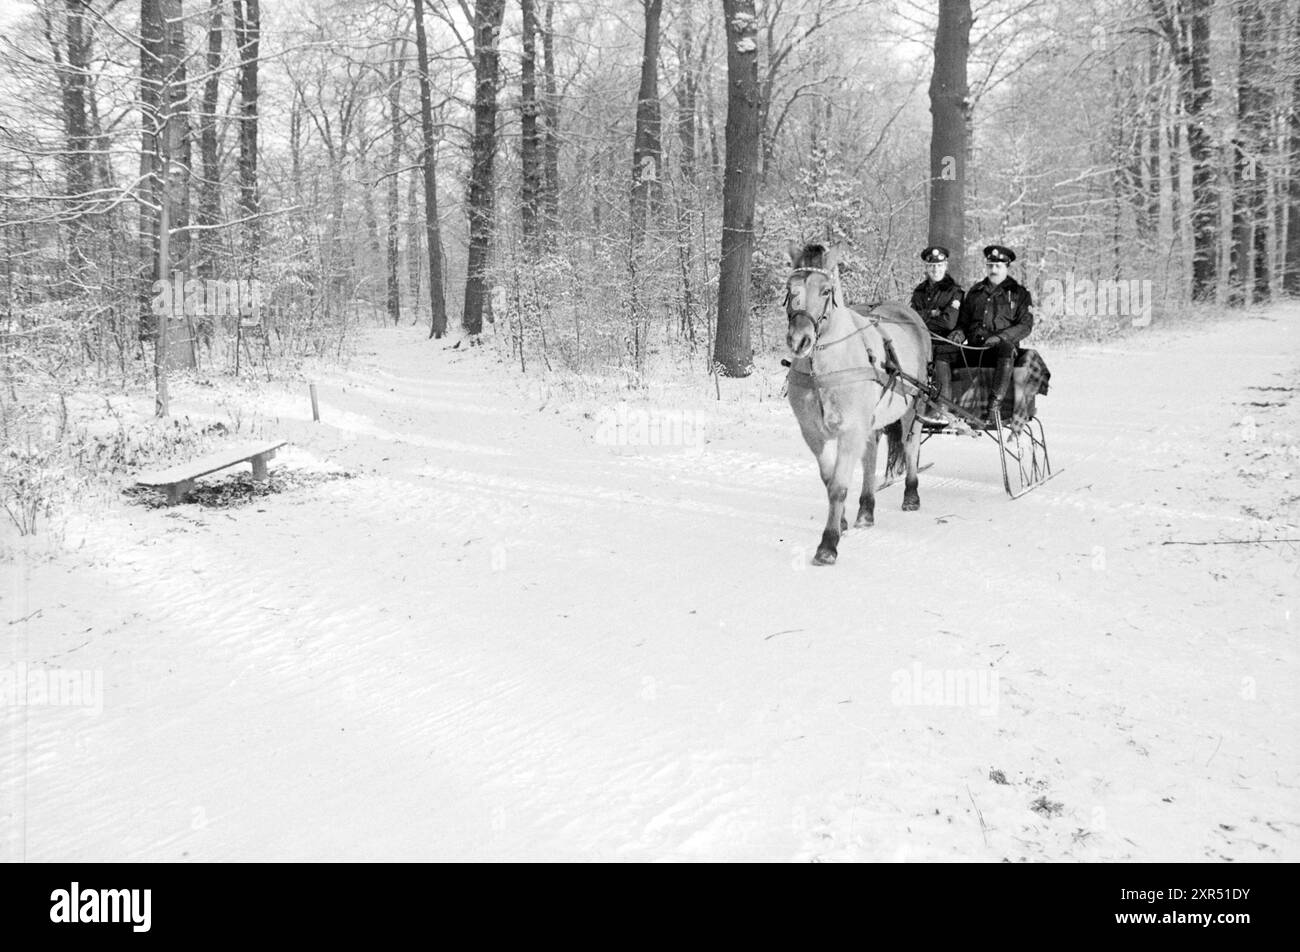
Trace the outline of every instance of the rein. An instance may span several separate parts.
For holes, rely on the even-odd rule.
[[[880,325],[880,317],[869,316],[864,324],[858,327],[852,332],[825,344],[815,344],[808,357],[810,366],[809,372],[800,371],[790,365],[787,380],[799,387],[817,389],[870,381],[878,384],[884,392],[892,391],[900,378],[916,384],[915,379],[902,371],[891,341],[887,336],[881,335],[885,353],[883,361],[879,361],[869,344],[864,344],[869,365],[845,368],[819,373],[812,369],[812,353],[830,348]],[[854,317],[862,316],[850,310]]]
[[[931,331],[930,336],[932,341],[942,343],[946,345],[958,348],[961,352],[961,357],[965,368],[970,369],[971,366],[968,351],[985,352],[992,349],[986,346],[980,345],[958,344],[951,340],[935,333]]]
[[[819,343],[814,345],[814,350],[824,350],[850,339],[853,337],[879,325],[879,318],[869,318],[866,324],[858,328],[854,331],[842,337],[824,344]]]
[[[804,388],[814,388],[831,387],[872,380],[879,380],[879,375],[874,366],[848,368],[821,373],[803,372],[790,367],[788,371],[788,380]]]

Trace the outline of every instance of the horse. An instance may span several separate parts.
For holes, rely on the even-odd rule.
[[[888,436],[887,474],[897,474],[900,458],[906,469],[903,511],[920,509],[917,473],[922,432],[917,412],[921,391],[898,373],[909,375],[912,381],[925,381],[931,356],[930,334],[921,319],[909,306],[887,302],[865,312],[845,306],[838,276],[835,250],[815,243],[802,246],[792,241],[787,251],[793,269],[787,281],[785,303],[788,321],[786,343],[793,357],[787,379],[788,399],[806,443],[816,457],[829,502],[827,522],[813,564],[830,565],[837,561],[839,537],[849,528],[843,511],[854,466],[861,459],[864,473],[855,529],[874,525],[876,457],[881,430]]]

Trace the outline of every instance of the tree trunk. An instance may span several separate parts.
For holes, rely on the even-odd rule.
[[[161,0],[141,0],[140,29],[140,66],[141,136],[139,201],[139,244],[138,299],[140,307],[140,337],[156,341],[159,323],[153,312],[154,283],[162,277],[158,269],[159,221],[162,191],[159,160],[159,140],[163,115],[162,102],[162,56],[165,44]],[[161,366],[166,354],[159,350],[154,357],[156,365]]]
[[[201,278],[217,278],[216,260],[220,243],[216,225],[220,217],[220,170],[218,153],[217,120],[220,72],[223,40],[223,0],[210,0],[206,70],[199,129],[202,174],[199,182],[198,221],[200,228],[197,237],[198,253],[195,271]]]
[[[693,26],[689,4],[680,14],[680,35],[678,47],[678,60],[679,78],[677,90],[678,113],[677,118],[677,128],[681,151],[680,162],[682,180],[693,187],[696,181],[696,123],[698,78],[693,60]]]
[[[544,109],[545,122],[544,153],[543,207],[546,233],[553,233],[558,226],[559,217],[558,204],[559,182],[559,104],[557,96],[554,56],[554,42],[553,21],[554,5],[553,0],[546,2],[545,24],[543,35],[543,67],[545,96]]]
[[[88,75],[86,88],[87,106],[92,141],[96,150],[93,161],[98,186],[106,190],[112,188],[115,178],[109,140],[102,127],[98,106],[98,96],[93,75]],[[92,29],[87,35],[87,46],[86,55],[89,62],[94,33]]]
[[[675,216],[679,274],[681,282],[680,333],[694,346],[696,339],[695,327],[696,295],[694,276],[695,258],[693,210],[697,199],[696,178],[696,104],[698,79],[693,60],[693,26],[690,7],[686,6],[680,13],[678,53],[679,76],[677,90],[677,129],[680,148],[679,169]]]
[[[399,45],[395,40],[393,62],[388,77],[389,85],[387,101],[389,113],[391,144],[386,193],[386,295],[388,316],[396,326],[401,321],[401,294],[399,278],[400,246],[399,223],[400,219],[399,181],[403,143],[403,130],[401,120],[401,86],[405,62],[405,41]]]
[[[1240,7],[1240,30],[1238,84],[1238,135],[1234,144],[1234,207],[1232,253],[1232,282],[1246,305],[1269,294],[1264,241],[1265,200],[1268,190],[1266,167],[1262,159],[1267,147],[1272,109],[1267,78],[1274,67],[1269,61],[1264,13],[1257,0],[1249,0]]]
[[[260,228],[257,219],[259,204],[257,169],[258,131],[258,76],[260,29],[260,15],[259,0],[232,0],[234,21],[234,34],[240,60],[239,81],[240,102],[239,115],[239,167],[241,217],[248,219],[244,226],[244,252],[247,275],[251,278],[260,242]]]
[[[1167,259],[1171,254],[1177,232],[1174,217],[1175,196],[1177,191],[1176,180],[1177,159],[1172,150],[1172,127],[1171,110],[1166,108],[1168,96],[1163,92],[1157,99],[1155,122],[1155,141],[1154,145],[1158,191],[1156,197],[1156,243],[1161,255]],[[1168,282],[1168,269],[1166,265],[1165,273]]]
[[[170,225],[169,243],[170,253],[160,264],[160,275],[184,282],[191,267],[191,242],[189,238],[189,194],[192,171],[186,60],[187,48],[184,33],[183,0],[162,0],[161,6],[164,22],[163,87],[168,99],[162,144],[164,173],[162,178],[163,196]],[[194,367],[197,360],[194,347],[195,329],[191,315],[182,310],[169,332],[174,336],[168,347],[169,359],[187,367]]]
[[[469,242],[463,325],[470,335],[481,334],[486,294],[486,273],[493,228],[493,165],[496,146],[496,124],[499,56],[498,41],[504,10],[504,0],[478,0],[475,10],[475,99],[470,182],[468,202]]]
[[[69,249],[74,269],[80,269],[82,251],[76,239],[84,224],[83,215],[94,180],[94,166],[91,156],[92,141],[89,133],[88,99],[90,57],[89,38],[84,18],[85,0],[66,0],[66,35],[67,57],[66,69],[60,79],[67,150],[67,185],[73,219],[74,246]],[[55,52],[57,66],[58,48]]]
[[[426,247],[428,253],[431,318],[430,338],[442,338],[447,331],[447,318],[442,276],[440,231],[436,183],[436,153],[428,72],[428,49],[423,17],[423,0],[414,0],[421,108],[423,181],[424,187]],[[498,25],[500,21],[501,1],[498,8]]]
[[[94,239],[94,232],[88,229],[87,212],[92,203],[95,169],[91,156],[92,143],[88,111],[89,64],[90,58],[88,26],[84,21],[84,0],[65,0],[62,37],[56,33],[51,6],[40,10],[53,62],[53,71],[60,92],[64,142],[61,159],[65,174],[65,208],[60,218],[66,225],[66,259],[70,280],[69,285],[60,284],[55,293],[78,293],[86,288],[88,265],[96,256],[90,245]]]
[[[1172,151],[1173,193],[1176,199],[1174,217],[1184,248],[1190,250],[1190,282],[1193,300],[1213,298],[1216,267],[1216,223],[1219,213],[1219,200],[1215,185],[1214,151],[1208,127],[1211,84],[1209,53],[1209,25],[1212,0],[1150,0],[1153,14],[1167,42],[1174,61],[1177,98],[1182,115],[1174,125],[1175,141]],[[1181,125],[1185,137],[1176,136]]]
[[[385,246],[380,236],[378,214],[375,199],[375,191],[368,181],[361,183],[361,198],[370,253],[368,260],[363,259],[363,274],[368,276],[374,268],[386,260]],[[374,164],[362,157],[360,167],[369,180],[376,171]],[[363,135],[363,129],[358,127],[358,152],[369,152],[367,145],[369,138]]]
[[[1219,211],[1214,149],[1208,124],[1212,92],[1212,81],[1210,69],[1210,15],[1213,0],[1189,0],[1191,24],[1188,77],[1190,84],[1185,102],[1188,122],[1188,142],[1192,166],[1193,298],[1202,299],[1212,296],[1216,269],[1216,228]]]
[[[175,213],[182,211],[182,193],[188,181],[183,161],[184,116],[177,111],[183,109],[184,89],[180,79],[182,68],[181,0],[142,0],[141,23],[143,128],[148,136],[141,145],[152,150],[152,157],[148,163],[149,177],[155,179],[148,190],[157,201],[156,245],[150,241],[151,271],[162,282],[161,307],[154,324],[154,366],[156,390],[155,413],[159,418],[169,415],[168,372],[173,359],[174,344],[171,339],[175,302],[184,289],[172,287],[172,263],[183,258],[172,245],[172,229],[184,223]]]
[[[630,208],[631,246],[634,252],[644,239],[650,205],[658,206],[662,200],[661,177],[661,138],[658,90],[658,65],[662,0],[643,0],[645,26],[639,90],[637,100]]]
[[[424,246],[421,209],[419,197],[423,181],[423,170],[421,161],[419,170],[412,173],[408,178],[407,203],[408,212],[407,235],[407,259],[412,306],[418,314],[420,305],[424,252]],[[412,323],[418,323],[417,317]]]
[[[536,37],[538,30],[536,11],[536,0],[521,0],[523,25],[521,71],[521,171],[522,183],[521,206],[521,223],[525,250],[530,256],[536,252],[540,226],[543,185],[543,163],[541,135],[539,131],[539,108],[536,77]]]
[[[1288,170],[1289,188],[1286,203],[1285,245],[1283,288],[1291,294],[1300,294],[1300,41],[1296,40],[1293,30],[1289,49],[1290,71],[1293,78],[1291,94],[1291,105],[1288,126],[1288,150],[1286,166]]]
[[[295,89],[291,102],[289,120],[290,176],[294,204],[299,207],[298,216],[304,215],[302,210],[304,198],[302,183],[302,138],[304,105],[301,91]]]
[[[714,348],[714,364],[720,374],[732,377],[746,377],[753,369],[749,322],[754,213],[759,162],[760,114],[755,11],[754,0],[723,0],[727,48],[728,103],[725,136],[725,170],[717,329]]]
[[[972,16],[970,0],[941,0],[935,43],[935,63],[929,92],[932,116],[932,133],[930,153],[930,198],[928,242],[948,248],[951,254],[950,271],[957,283],[963,283],[965,267],[964,209],[967,153],[967,114],[969,94],[967,79],[967,63]]]
[[[1160,198],[1163,185],[1160,160],[1161,138],[1161,122],[1157,113],[1160,102],[1160,50],[1157,36],[1148,38],[1148,57],[1145,100],[1147,104],[1146,117],[1148,123],[1146,148],[1147,156],[1145,181],[1146,185],[1146,219],[1158,248],[1164,249],[1160,242]]]

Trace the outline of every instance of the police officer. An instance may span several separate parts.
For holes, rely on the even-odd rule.
[[[988,404],[988,414],[991,420],[994,409],[1000,407],[1011,386],[1017,346],[1031,331],[1033,326],[1031,293],[1008,274],[1008,265],[1017,258],[1012,249],[994,244],[983,249],[988,275],[967,292],[960,308],[957,328],[950,337],[956,342],[987,348],[982,351],[966,351],[968,366],[995,367],[994,381]]]
[[[921,251],[921,258],[925,264],[926,279],[913,290],[910,305],[921,317],[932,334],[947,339],[956,327],[964,291],[947,272],[950,252],[941,246],[930,246]],[[957,347],[934,340],[932,378],[942,398],[951,400],[951,363],[958,355]],[[947,424],[953,422],[946,409],[940,405],[929,407],[924,417],[934,423]]]

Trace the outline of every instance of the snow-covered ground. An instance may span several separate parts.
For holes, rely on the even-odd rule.
[[[176,412],[228,420],[233,407],[256,432],[293,441],[272,466],[284,473],[337,473],[235,509],[149,509],[129,499],[88,500],[65,516],[61,553],[5,536],[10,561],[0,566],[0,690],[0,858],[7,860],[1158,860],[1300,860],[1300,709],[1295,645],[1300,483],[1300,305],[1203,329],[1151,330],[1108,345],[1042,348],[1055,376],[1041,407],[1059,477],[1018,502],[1007,499],[987,440],[930,441],[918,513],[900,512],[901,487],[883,491],[874,529],[847,533],[835,568],[809,566],[825,515],[824,490],[780,390],[775,358],[749,381],[683,380],[640,398],[515,378],[486,348],[454,350],[413,328],[373,330],[358,362],[319,381],[322,422],[313,424],[305,387],[220,395],[179,386]],[[75,678],[80,695],[41,696],[58,678]],[[648,423],[669,424],[669,446],[648,446]]]

